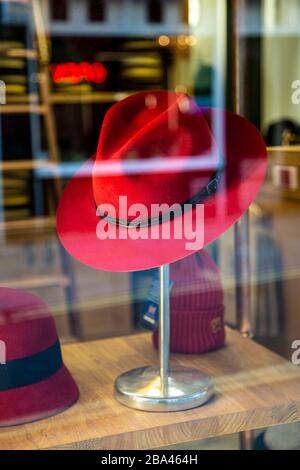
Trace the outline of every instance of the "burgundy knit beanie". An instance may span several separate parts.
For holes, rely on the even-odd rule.
[[[171,265],[170,272],[170,278],[172,282],[172,286],[170,294],[170,348],[172,352],[183,353],[202,353],[214,350],[223,346],[225,341],[224,318],[224,294],[220,278],[219,270],[217,266],[206,251],[202,250],[188,257]],[[155,346],[158,347],[158,328],[153,334],[153,341]]]

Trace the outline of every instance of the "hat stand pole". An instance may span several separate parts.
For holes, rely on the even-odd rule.
[[[159,345],[160,367],[160,374],[161,384],[163,395],[167,395],[168,381],[169,371],[170,367],[169,363],[170,349],[170,305],[169,286],[170,282],[169,265],[160,266],[160,301],[159,324]]]
[[[170,367],[169,361],[170,343],[170,313],[169,290],[170,281],[169,272],[169,265],[160,266],[160,311],[159,352],[160,362],[159,366],[151,366],[134,369],[123,374],[118,377],[115,383],[115,395],[118,401],[129,407],[146,411],[167,412],[184,410],[197,407],[202,405],[210,399],[213,394],[213,384],[210,377],[196,369],[192,369],[180,367]]]

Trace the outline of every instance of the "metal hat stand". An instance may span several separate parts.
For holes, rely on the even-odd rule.
[[[124,373],[117,378],[115,384],[115,395],[117,400],[128,407],[146,411],[167,412],[184,410],[194,408],[204,404],[213,396],[213,383],[210,377],[196,369],[185,368],[181,367],[170,367],[169,359],[170,345],[170,313],[169,290],[170,282],[169,269],[169,265],[160,266],[160,303],[159,322],[160,326],[159,349],[160,362],[159,366],[153,366],[137,368]]]

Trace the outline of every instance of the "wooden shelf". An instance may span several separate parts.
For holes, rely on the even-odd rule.
[[[43,241],[56,239],[56,221],[54,216],[49,216],[47,217],[36,217],[23,220],[7,221],[0,222],[0,243],[3,244],[23,244],[27,241],[31,243],[35,241]]]
[[[7,94],[6,97],[6,106],[12,103],[18,103],[26,104],[30,103],[33,105],[37,105],[39,101],[39,99],[38,95],[34,94],[20,95],[11,95]]]
[[[51,169],[54,171],[58,169],[58,165],[46,160],[33,160],[29,159],[27,160],[5,160],[0,161],[0,171],[23,170],[30,170],[44,168]]]
[[[24,237],[25,235],[29,234],[33,237],[38,234],[48,232],[54,232],[55,226],[55,217],[37,217],[24,220],[10,221],[0,222],[0,233],[4,232],[11,235]]]
[[[34,49],[27,49],[22,47],[18,47],[12,46],[14,47],[10,47],[5,51],[1,51],[0,53],[0,57],[25,57],[31,59],[37,59],[38,57],[37,51]]]
[[[283,153],[299,153],[300,155],[300,145],[292,145],[290,146],[280,146],[268,147],[267,149],[269,154],[276,153],[274,154]]]
[[[38,57],[37,51],[33,49],[29,49],[14,47],[7,49],[7,51],[0,52],[0,57],[18,58],[37,59]]]
[[[31,113],[40,114],[44,114],[47,112],[47,108],[45,105],[29,104],[6,104],[4,105],[0,105],[0,114],[22,114]]]
[[[0,449],[42,449],[46,448],[75,449],[149,449],[271,426],[286,423],[300,421],[300,369],[249,339],[245,339],[232,330],[227,330],[227,346],[219,351],[203,355],[173,355],[172,364],[198,368],[214,377],[216,393],[215,398],[203,407],[187,411],[171,413],[152,413],[132,410],[121,405],[113,398],[113,382],[119,374],[135,367],[157,363],[158,355],[151,342],[151,337],[148,333],[125,337],[63,346],[64,361],[72,373],[79,386],[81,394],[78,402],[72,407],[61,414],[38,422],[0,430]]]
[[[128,92],[94,92],[79,94],[66,93],[60,92],[52,93],[49,99],[50,103],[55,104],[73,104],[96,103],[106,103],[117,102],[127,97],[131,94],[136,93],[133,91]]]

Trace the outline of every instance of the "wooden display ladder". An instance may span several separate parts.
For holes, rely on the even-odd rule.
[[[27,57],[31,59],[36,58],[39,62],[39,93],[29,93],[23,96],[11,96],[8,103],[0,105],[0,115],[11,114],[28,114],[39,117],[43,115],[49,155],[48,159],[34,157],[34,150],[32,156],[22,160],[0,160],[0,174],[9,171],[29,170],[35,172],[40,169],[46,168],[50,181],[46,188],[49,211],[49,216],[39,215],[25,220],[7,221],[0,221],[0,236],[15,240],[42,238],[51,234],[55,231],[55,212],[62,186],[61,180],[59,176],[59,165],[60,160],[56,132],[54,113],[50,99],[49,71],[49,52],[46,32],[40,0],[31,0],[26,6],[32,10],[28,14],[32,15],[34,31],[30,33],[36,36],[36,50],[29,48],[14,53],[14,57]],[[1,282],[1,286],[24,289],[31,289],[48,286],[59,286],[65,289],[71,335],[76,335],[75,318],[73,313],[74,293],[72,271],[70,267],[70,261],[63,249],[59,246],[60,258],[63,274],[52,275],[45,274],[41,276],[23,279],[9,279]],[[31,24],[26,24],[25,28],[31,28]],[[34,178],[41,178],[37,173]]]

